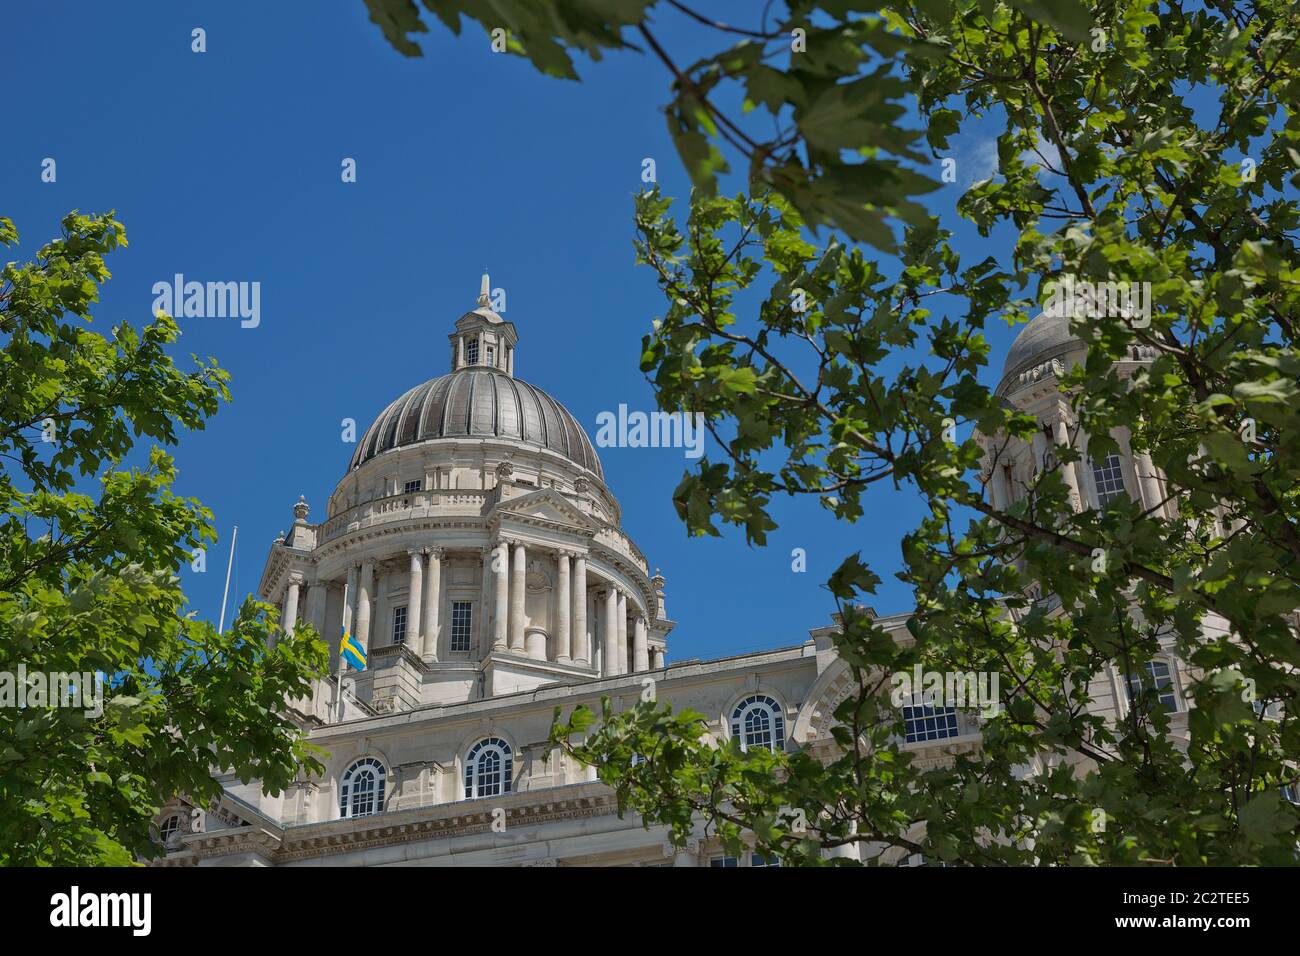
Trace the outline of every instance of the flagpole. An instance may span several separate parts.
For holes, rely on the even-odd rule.
[[[218,631],[220,635],[224,630],[224,616],[226,611],[228,594],[235,551],[235,545],[237,537],[237,524],[233,528],[229,560],[220,613]]]
[[[349,622],[348,586],[345,581],[342,605],[342,620],[339,649],[337,658],[336,679],[336,707],[335,722],[339,723],[342,719],[342,680],[343,672],[346,662],[343,652],[343,639],[347,633],[347,626]]]

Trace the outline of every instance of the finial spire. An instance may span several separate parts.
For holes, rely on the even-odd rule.
[[[486,307],[490,305],[490,282],[488,273],[485,266],[485,270],[482,276],[480,293],[477,300],[477,304],[481,307]]]

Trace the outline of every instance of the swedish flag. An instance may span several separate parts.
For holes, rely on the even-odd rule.
[[[357,670],[365,670],[367,659],[365,649],[343,628],[340,649],[340,657]]]

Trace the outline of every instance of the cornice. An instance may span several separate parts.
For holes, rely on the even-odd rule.
[[[520,791],[497,798],[439,804],[389,812],[361,818],[329,821],[282,828],[249,827],[197,835],[186,842],[190,858],[178,856],[159,861],[157,865],[181,866],[195,865],[198,861],[254,851],[278,864],[435,839],[449,839],[492,832],[494,810],[505,809],[506,829],[616,814],[618,802],[610,789],[595,782],[534,791]]]

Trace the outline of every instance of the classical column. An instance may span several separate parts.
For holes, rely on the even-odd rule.
[[[663,669],[665,665],[665,658],[664,660],[665,651],[663,647],[659,646],[655,646],[650,649],[651,657],[651,668],[655,670]]]
[[[1069,490],[1075,510],[1081,510],[1083,506],[1083,500],[1080,489],[1075,463],[1066,463],[1062,462],[1060,466],[1062,471],[1062,477]],[[1055,427],[1056,443],[1062,450],[1071,446],[1068,425],[1062,420],[1058,420]]]
[[[509,562],[508,543],[503,540],[497,544],[496,552],[491,560],[495,581],[495,592],[493,634],[493,651],[507,650],[509,600],[508,599],[508,570]]]
[[[328,592],[326,583],[321,580],[308,584],[306,602],[306,618],[315,630],[318,636],[324,638],[325,634],[325,612]]]
[[[413,548],[407,551],[410,561],[406,632],[405,645],[417,655],[423,655],[422,613],[423,609],[423,555],[421,549]]]
[[[1046,438],[1043,428],[1039,426],[1031,436],[1031,445],[1034,459],[1033,474],[1036,477],[1041,474],[1045,467],[1046,451]]]
[[[579,664],[588,664],[590,657],[587,628],[587,606],[586,561],[585,556],[577,554],[574,558],[572,590],[573,594],[573,612],[572,619],[573,641],[573,661]]]
[[[1152,511],[1153,516],[1160,517],[1164,514],[1160,484],[1153,461],[1148,453],[1140,452],[1133,456],[1134,465],[1138,478],[1143,507],[1147,510]]]
[[[515,541],[513,548],[513,564],[511,569],[510,594],[510,651],[524,653],[525,649],[524,620],[525,612],[525,585],[527,566],[526,548],[522,541]]]
[[[357,588],[357,597],[356,628],[354,636],[363,649],[369,650],[370,644],[371,594],[374,584],[374,566],[372,560],[366,559],[362,565]]]
[[[636,611],[634,622],[633,651],[633,667],[636,672],[642,672],[650,669],[647,639],[646,618],[640,611]]]
[[[629,661],[627,633],[627,595],[619,590],[617,598],[617,607],[616,618],[617,630],[618,674],[627,674],[629,670]]]
[[[604,604],[603,639],[602,651],[603,655],[603,676],[615,676],[618,672],[618,653],[617,649],[618,631],[617,621],[618,605],[617,591],[613,586],[609,586],[602,596]]]
[[[458,336],[457,341],[457,356],[457,368],[463,367],[465,364],[465,359],[464,336]]]
[[[485,656],[489,653],[493,639],[494,616],[492,612],[494,603],[494,562],[497,552],[494,546],[481,546],[478,550],[480,561],[480,584],[478,605],[481,610],[476,620],[472,620],[472,629],[474,636],[471,642],[470,652],[473,657]]]
[[[556,601],[555,634],[555,661],[567,664],[571,659],[570,614],[571,595],[570,576],[570,563],[571,557],[569,553],[561,551],[557,555],[558,571],[558,590]]]
[[[444,552],[440,547],[428,548],[428,579],[424,586],[422,619],[424,632],[422,655],[426,660],[436,660],[440,636],[439,617],[440,604],[441,560]]]
[[[990,496],[990,502],[998,511],[1005,510],[1009,503],[1009,496],[1005,487],[1004,477],[1005,473],[1001,464],[995,461],[991,468],[988,485]]]
[[[296,625],[298,609],[300,589],[303,579],[301,575],[291,573],[282,610],[281,628],[286,636],[293,634]]]

